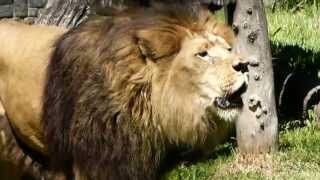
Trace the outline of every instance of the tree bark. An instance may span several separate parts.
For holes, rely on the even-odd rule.
[[[74,27],[81,23],[82,21],[86,19],[88,15],[96,13],[96,7],[103,11],[108,9],[105,7],[110,7],[118,9],[122,9],[126,7],[148,6],[151,0],[48,0],[48,2],[45,9],[41,11],[39,16],[34,23],[38,24],[42,24],[62,26],[69,28]]]
[[[270,45],[269,42],[267,28],[267,21],[262,0],[248,0],[244,1],[238,0],[234,14],[234,22],[233,27],[237,35],[237,44],[235,48],[244,58],[248,58],[249,62],[249,82],[247,92],[243,95],[244,107],[239,119],[236,123],[237,142],[241,153],[262,153],[271,151],[277,149],[278,137],[278,122],[275,101],[274,83]]]
[[[89,8],[88,3],[86,0],[49,0],[45,9],[40,11],[40,15],[39,16],[34,23],[39,24],[45,24],[50,25],[63,26],[68,28],[76,26],[80,23],[85,19],[89,12]]]
[[[118,9],[122,9],[126,7],[149,6],[153,2],[160,2],[166,4],[175,3],[179,3],[183,4],[190,3],[196,5],[201,3],[209,5],[212,10],[216,10],[220,8],[229,4],[233,4],[236,0],[48,0],[47,4],[45,9],[41,10],[38,17],[35,22],[37,24],[42,24],[62,26],[69,28],[77,26],[79,24],[91,13],[93,14],[97,12],[96,8],[103,14],[108,14],[108,12],[101,12],[102,11],[107,11],[106,7],[110,7]]]

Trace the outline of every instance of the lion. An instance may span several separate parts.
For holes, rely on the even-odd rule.
[[[43,92],[45,76],[45,72],[50,56],[50,54],[53,49],[53,44],[57,38],[67,31],[65,29],[60,27],[50,26],[32,26],[10,20],[1,20],[0,23],[0,79],[0,99],[6,114],[14,131],[19,138],[32,149],[44,154],[46,153],[45,145],[43,143],[43,134],[40,121],[41,117],[41,112],[42,106],[41,101]]]
[[[19,25],[15,26],[9,23],[0,24],[0,37],[12,45],[1,45],[0,56],[0,97],[10,122],[18,137],[32,149],[49,159],[53,171],[66,173],[67,178],[84,179],[158,179],[159,170],[165,163],[166,157],[173,151],[182,151],[186,149],[206,153],[210,152],[227,138],[243,106],[241,95],[247,87],[247,60],[232,52],[234,35],[231,29],[218,21],[208,10],[200,9],[196,12],[180,7],[166,10],[143,10],[127,13],[123,13],[113,17],[93,17],[82,23],[79,27],[68,30],[50,27]],[[36,38],[34,42],[30,46],[30,39]]]

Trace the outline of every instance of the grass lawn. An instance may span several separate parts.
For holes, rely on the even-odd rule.
[[[163,179],[168,180],[181,180],[230,179],[291,179],[296,180],[305,179],[309,179],[313,180],[320,179],[320,129],[316,127],[314,121],[314,116],[310,116],[307,121],[307,125],[303,127],[295,127],[292,123],[282,124],[279,139],[279,151],[272,154],[245,158],[237,154],[236,147],[230,143],[225,144],[218,148],[217,152],[209,158],[199,160],[199,162],[191,163],[181,163],[165,174]],[[294,14],[289,12],[279,11],[272,13],[268,12],[269,34],[273,45],[281,47],[290,46],[296,46],[312,54],[319,54],[320,50],[320,11],[314,8],[312,8],[307,11],[302,11]],[[319,61],[318,56],[312,56],[311,61]]]
[[[198,180],[217,179],[221,180],[236,179],[292,179],[296,180],[305,179],[309,179],[313,180],[320,179],[320,129],[312,122],[308,121],[307,127],[297,128],[285,127],[280,133],[279,151],[271,155],[270,154],[244,158],[236,153],[235,147],[230,144],[221,145],[214,157],[210,158],[205,161],[186,165],[187,164],[180,164],[165,175],[163,179],[174,180]]]
[[[279,11],[279,10],[274,13],[267,13],[267,15],[269,26],[269,34],[271,39],[274,44],[289,45],[294,46],[296,45],[308,51],[320,52],[320,39],[319,41],[320,33],[320,21],[319,17],[320,13],[320,9],[315,8],[311,7],[307,11],[303,10],[293,14],[289,11]]]

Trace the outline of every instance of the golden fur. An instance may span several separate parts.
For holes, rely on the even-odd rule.
[[[46,149],[43,140],[43,134],[40,122],[41,114],[41,101],[45,75],[45,69],[53,47],[52,46],[57,36],[61,36],[66,30],[63,28],[39,26],[32,26],[8,20],[1,20],[0,25],[0,98],[9,120],[17,136],[32,148],[42,153],[46,153]]]
[[[75,176],[91,179],[155,179],[158,169],[169,150],[188,147],[193,150],[210,151],[227,137],[241,109],[241,105],[232,107],[227,99],[233,96],[240,96],[239,91],[246,83],[244,72],[246,62],[237,55],[230,52],[234,37],[232,31],[227,27],[219,23],[208,12],[203,10],[192,16],[182,10],[176,11],[134,13],[112,18],[96,18],[88,21],[64,34],[65,29],[34,27],[12,23],[0,23],[0,38],[6,38],[12,46],[5,47],[2,43],[0,51],[0,85],[1,101],[19,137],[27,144],[50,157],[54,162],[58,171],[63,171],[68,174],[75,169]],[[15,36],[5,31],[10,28],[20,32]],[[51,42],[59,37],[52,53]],[[8,69],[15,69],[13,76],[6,73]],[[30,39],[37,39],[30,47]],[[48,80],[43,79],[46,71]],[[6,53],[10,51],[17,53]]]

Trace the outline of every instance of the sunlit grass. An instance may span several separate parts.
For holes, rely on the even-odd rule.
[[[289,11],[279,10],[274,13],[268,13],[267,19],[269,24],[268,29],[269,27],[269,34],[271,39],[274,44],[289,45],[295,46],[296,45],[308,51],[320,52],[320,39],[319,41],[320,33],[320,18],[319,20],[320,13],[320,9],[314,8],[310,8],[307,10],[303,10],[296,13],[293,13]]]
[[[194,180],[217,179],[265,179],[291,179],[295,180],[304,179],[320,179],[320,129],[318,129],[313,121],[308,121],[307,126],[300,128],[291,128],[285,129],[280,132],[280,146],[279,151],[271,155],[270,154],[264,155],[243,157],[235,152],[229,150],[236,148],[228,144],[218,151],[226,150],[225,151],[230,153],[219,155],[204,162],[201,162],[189,165],[181,164],[171,171],[167,173],[164,179],[173,180]]]

